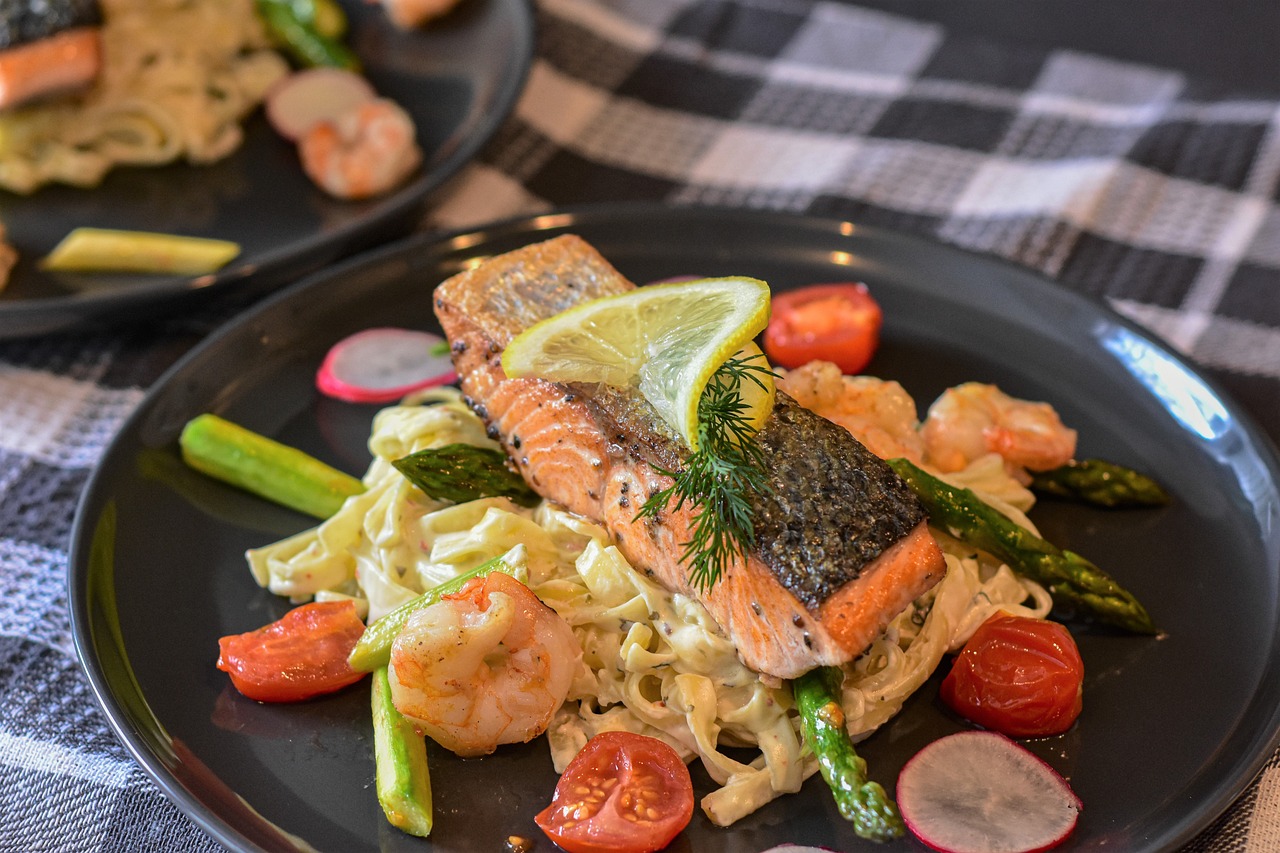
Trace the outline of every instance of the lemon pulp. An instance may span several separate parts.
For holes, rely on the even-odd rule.
[[[698,402],[711,376],[733,355],[753,356],[752,364],[765,364],[764,357],[751,341],[766,327],[769,315],[769,289],[765,282],[745,277],[727,277],[651,285],[578,305],[526,329],[507,346],[502,357],[503,370],[511,377],[534,376],[554,381],[599,382],[621,387],[636,386],[663,419],[693,450],[698,448]],[[771,374],[752,372],[762,380],[763,388],[747,378],[738,387],[747,408],[743,416],[758,429],[773,407],[774,391]]]

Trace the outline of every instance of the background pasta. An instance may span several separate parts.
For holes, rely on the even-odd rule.
[[[270,86],[290,71],[286,61],[273,50],[251,0],[102,0],[103,69],[94,85],[84,93],[22,107],[0,115],[0,188],[27,194],[51,182],[93,187],[116,165],[156,165],[183,159],[192,163],[211,163],[234,151],[243,140],[242,121],[262,100]]]

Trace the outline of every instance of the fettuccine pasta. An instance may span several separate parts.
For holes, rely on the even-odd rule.
[[[92,187],[115,165],[157,165],[182,159],[197,164],[220,160],[242,143],[241,122],[262,100],[271,85],[289,72],[286,61],[272,49],[251,0],[102,0],[103,69],[93,86],[83,94],[21,107],[0,115],[0,187],[26,194],[53,182]]]
[[[818,766],[804,745],[789,686],[771,684],[741,663],[731,642],[696,599],[669,592],[631,568],[600,526],[544,503],[529,510],[500,497],[454,505],[428,498],[394,469],[390,461],[420,450],[457,442],[496,447],[455,389],[436,389],[413,403],[383,409],[375,418],[369,446],[375,458],[363,480],[366,492],[348,499],[340,512],[314,529],[248,553],[257,582],[293,599],[355,597],[373,620],[421,592],[503,553],[517,555],[530,588],[570,624],[584,654],[568,697],[547,731],[554,766],[560,772],[593,734],[608,730],[625,730],[661,738],[689,761],[699,761],[719,787],[703,798],[702,808],[714,823],[727,826],[784,793],[796,792]],[[949,650],[957,650],[994,610],[1045,617],[1052,603],[1044,589],[974,555],[973,550],[939,532],[948,567],[944,580],[897,619],[869,651],[846,668],[843,702],[851,736],[862,739],[896,714]],[[953,478],[1024,519],[1032,496],[1005,474],[998,458],[983,460]]]

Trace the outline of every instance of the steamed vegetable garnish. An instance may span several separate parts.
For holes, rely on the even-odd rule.
[[[442,597],[457,593],[470,581],[496,571],[514,575],[525,570],[527,563],[527,550],[521,545],[517,545],[511,551],[487,561],[476,567],[432,588],[369,624],[351,650],[347,661],[354,670],[370,671],[387,666],[390,661],[392,645],[413,614],[439,601]]]
[[[494,496],[508,497],[519,504],[530,507],[542,500],[527,484],[521,476],[507,467],[505,454],[496,449],[456,443],[441,447],[425,449],[393,461],[393,465],[428,496],[459,503]]]
[[[189,466],[206,474],[270,500],[319,518],[329,518],[347,498],[364,490],[361,481],[322,462],[297,449],[280,443],[212,414],[203,414],[187,423],[180,436],[180,446],[183,459]]]
[[[772,375],[758,351],[729,359],[711,377],[698,404],[698,449],[688,456],[678,472],[655,467],[656,472],[673,479],[671,487],[654,492],[642,505],[636,518],[656,518],[669,509],[678,511],[687,503],[698,508],[691,530],[691,538],[683,544],[682,560],[689,568],[689,582],[694,588],[705,591],[715,586],[731,560],[743,558],[756,543],[753,501],[768,489],[763,452],[754,436],[756,428],[747,418],[752,407],[744,401],[743,389],[753,386],[768,393],[771,389],[765,378]]]
[[[659,739],[623,731],[606,731],[592,738],[564,770],[550,803],[534,820],[559,848],[572,853],[650,853],[666,847],[688,824],[693,814],[694,798],[690,773],[674,749]]]
[[[1057,497],[1073,499],[1108,508],[1168,505],[1170,496],[1158,482],[1139,471],[1101,459],[1074,460],[1054,469],[1033,473],[1031,487],[1036,492]]]
[[[397,711],[394,705],[386,667],[374,670],[372,680],[372,710],[377,794],[380,805],[389,823],[407,833],[421,837],[429,836],[433,826],[432,798],[428,765],[424,740],[411,723]]]
[[[904,828],[896,805],[880,784],[869,779],[865,760],[858,756],[848,733],[840,697],[840,685],[844,675],[837,667],[820,667],[794,680],[792,684],[805,741],[817,759],[822,776],[831,789],[841,815],[852,823],[859,837],[877,841],[886,841],[903,835]]]
[[[360,65],[359,59],[340,39],[345,30],[345,18],[340,8],[324,0],[256,0],[258,12],[275,41],[302,67],[329,66],[357,70]]]
[[[833,362],[846,374],[857,374],[867,366],[879,345],[879,335],[883,320],[881,308],[863,283],[839,283],[813,285],[779,293],[773,297],[772,315],[764,335],[764,349],[771,361],[783,367],[795,368],[815,360]]]
[[[46,270],[65,272],[128,272],[182,275],[197,275],[217,271],[240,254],[240,245],[230,241],[161,233],[85,227],[74,228],[39,264]]]
[[[449,383],[456,378],[447,352],[441,354],[437,347],[443,338],[429,332],[387,327],[380,327],[359,332],[342,339],[329,350],[317,372],[316,384],[321,393],[350,402],[369,403],[382,403],[395,401],[415,391]]]
[[[1049,849],[1062,843],[1074,829],[1083,805],[1065,780],[1039,758],[999,733],[972,731],[946,736],[926,746],[903,767],[897,782],[897,797],[906,826],[927,846],[943,853],[1031,853]]]
[[[1070,728],[1082,710],[1084,663],[1067,627],[1051,621],[998,614],[985,621],[965,645],[940,687],[940,698],[957,713],[983,727],[1016,738],[1041,737],[1059,734]]]
[[[1156,634],[1158,630],[1143,605],[1104,571],[1077,553],[1060,549],[1018,525],[977,497],[972,490],[953,486],[904,459],[895,459],[888,462],[912,488],[928,508],[931,522],[971,545],[985,550],[1008,563],[1019,572],[1045,585],[1058,603],[1102,622],[1140,634]]]
[[[313,602],[294,608],[276,622],[247,633],[222,637],[219,641],[220,652],[216,666],[229,674],[235,687],[248,698],[268,702],[296,702],[336,691],[359,681],[365,674],[348,666],[347,658],[365,628],[352,601]]]

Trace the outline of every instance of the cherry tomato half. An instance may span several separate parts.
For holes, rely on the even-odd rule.
[[[233,685],[248,698],[268,702],[295,702],[341,689],[361,679],[366,674],[351,669],[346,660],[365,628],[351,601],[309,603],[295,608],[275,622],[251,632],[223,637],[219,640],[220,652],[216,667],[230,674]]]
[[[771,301],[771,318],[764,334],[764,349],[771,362],[787,368],[795,368],[813,360],[833,361],[845,374],[856,374],[866,367],[878,346],[883,317],[882,310],[861,282],[812,285],[775,295]]]
[[[1036,737],[1057,734],[1069,729],[1082,709],[1083,661],[1067,627],[1051,621],[999,613],[989,618],[979,627],[957,657],[939,692],[947,706],[982,727],[1014,737]]]
[[[663,848],[689,824],[693,810],[693,789],[689,771],[674,749],[658,739],[622,731],[610,731],[595,735],[569,764],[558,783],[551,804],[534,818],[537,824],[559,846],[570,853],[647,853]]]

